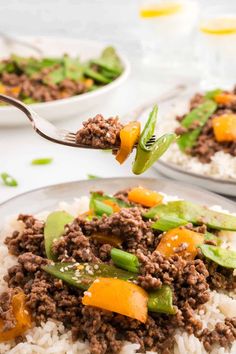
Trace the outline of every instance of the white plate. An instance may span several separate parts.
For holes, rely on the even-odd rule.
[[[66,119],[78,115],[87,111],[91,108],[106,102],[118,87],[120,87],[128,77],[130,70],[130,66],[128,60],[122,54],[118,52],[120,58],[124,67],[124,71],[119,77],[109,84],[97,90],[68,98],[44,103],[31,104],[30,107],[43,117],[51,121]],[[66,53],[72,56],[79,56],[82,61],[97,57],[106,46],[106,44],[85,40],[72,39],[52,37],[18,37],[34,45],[42,51],[43,56],[61,56]],[[15,126],[28,124],[26,119],[19,118],[19,111],[15,108],[7,106],[0,107],[0,126]],[[16,43],[7,47],[5,42],[0,39],[0,49],[1,57],[8,57],[12,52],[22,56],[34,56],[38,54],[31,49]]]
[[[229,200],[207,191],[190,185],[163,179],[135,177],[127,178],[108,178],[101,179],[70,182],[41,188],[25,193],[10,199],[0,205],[0,231],[7,217],[20,213],[33,214],[46,210],[51,210],[55,209],[60,201],[65,201],[72,204],[74,198],[77,198],[85,195],[89,195],[90,190],[102,190],[107,193],[114,193],[120,190],[140,185],[147,188],[162,192],[170,196],[176,196],[183,199],[207,206],[220,205],[223,209],[233,213],[235,209],[236,204]]]

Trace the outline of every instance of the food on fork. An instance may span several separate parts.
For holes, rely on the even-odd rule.
[[[92,191],[89,198],[76,199],[76,206],[63,202],[63,206],[39,215],[19,215],[2,235],[1,255],[3,263],[0,296],[0,350],[2,354],[13,351],[17,354],[46,351],[55,346],[59,354],[70,352],[74,353],[109,354],[145,352],[177,354],[183,353],[183,348],[190,354],[195,352],[195,345],[201,353],[219,352],[235,354],[236,336],[235,278],[236,260],[235,241],[236,217],[186,200],[181,200],[141,186],[134,186],[110,196],[102,191]]]
[[[124,125],[120,122],[118,117],[113,117],[106,119],[101,115],[97,115],[93,118],[89,119],[83,123],[83,127],[76,133],[76,142],[94,148],[107,149],[111,149],[116,156],[116,160],[122,165],[136,147],[136,151],[135,160],[134,159],[132,170],[134,174],[141,174],[151,167],[166,151],[175,140],[176,136],[174,133],[166,134],[157,138],[155,135],[155,130],[157,119],[158,108],[155,105],[141,133],[140,132],[140,122],[129,122],[128,124]]]

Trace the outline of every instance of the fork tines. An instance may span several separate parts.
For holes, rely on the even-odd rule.
[[[76,143],[76,134],[74,133],[68,132],[63,136],[63,140],[64,140],[71,143]]]
[[[156,139],[156,137],[154,134],[146,143],[146,147],[151,147],[152,144],[155,143]]]

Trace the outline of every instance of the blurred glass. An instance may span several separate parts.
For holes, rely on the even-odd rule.
[[[235,62],[236,54],[236,4],[231,1],[223,1],[218,5],[204,5],[203,7],[199,25],[199,41],[198,50],[202,76],[201,85],[203,89],[210,89],[216,87],[231,88],[235,85],[236,79],[236,60]]]
[[[169,68],[174,68],[184,63],[193,59],[194,55],[194,50],[192,44],[193,35],[198,21],[198,1],[190,0],[178,0],[174,1],[166,0],[141,0],[139,4],[139,15],[142,28],[142,41],[144,57],[147,60],[155,60],[159,66]]]

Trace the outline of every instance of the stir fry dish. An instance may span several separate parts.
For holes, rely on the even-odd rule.
[[[177,120],[180,122],[180,126],[176,128],[176,132],[180,137],[177,142],[180,150],[185,153],[197,158],[203,163],[209,163],[216,152],[222,151],[235,157],[236,157],[236,88],[232,92],[228,91],[224,91],[220,89],[217,89],[203,94],[196,94],[192,99],[190,103],[190,108],[188,113],[182,116],[177,116]]]
[[[0,61],[0,93],[8,95],[21,100],[27,104],[45,102],[66,98],[92,91],[110,83],[122,74],[123,70],[122,63],[114,48],[108,47],[102,51],[100,57],[83,62],[78,57],[74,58],[68,55],[59,58],[43,57],[45,58],[21,57],[15,55]]]
[[[118,117],[113,117],[106,119],[101,115],[97,115],[94,117],[83,123],[83,127],[76,133],[76,142],[79,144],[83,144],[94,148],[107,149],[112,149],[117,161],[121,164],[125,162],[134,149],[136,149],[136,153],[132,168],[133,174],[141,174],[151,167],[166,151],[175,140],[177,136],[173,133],[165,134],[158,138],[155,135],[155,130],[157,119],[158,107],[155,105],[141,133],[140,122],[134,121],[124,125],[120,122]]]
[[[196,337],[207,353],[214,348],[230,350],[236,339],[236,312],[235,303],[236,275],[236,252],[232,246],[232,239],[236,234],[236,216],[224,213],[184,200],[174,200],[161,193],[138,186],[110,195],[98,190],[91,192],[87,211],[75,216],[64,210],[57,210],[49,213],[44,220],[32,215],[19,215],[16,229],[5,238],[5,244],[16,263],[8,269],[4,277],[6,283],[5,289],[0,295],[0,342],[11,341],[10,348],[25,340],[25,336],[34,328],[40,327],[52,319],[64,325],[64,331],[70,331],[74,342],[79,341],[86,343],[91,354],[119,353],[127,341],[138,345],[137,352],[142,353],[149,351],[166,354],[172,353],[178,336],[183,336],[185,332],[190,336]],[[218,318],[213,327],[207,328],[206,323],[214,309],[209,305],[214,296],[221,296],[234,306],[224,310],[225,316]]]

